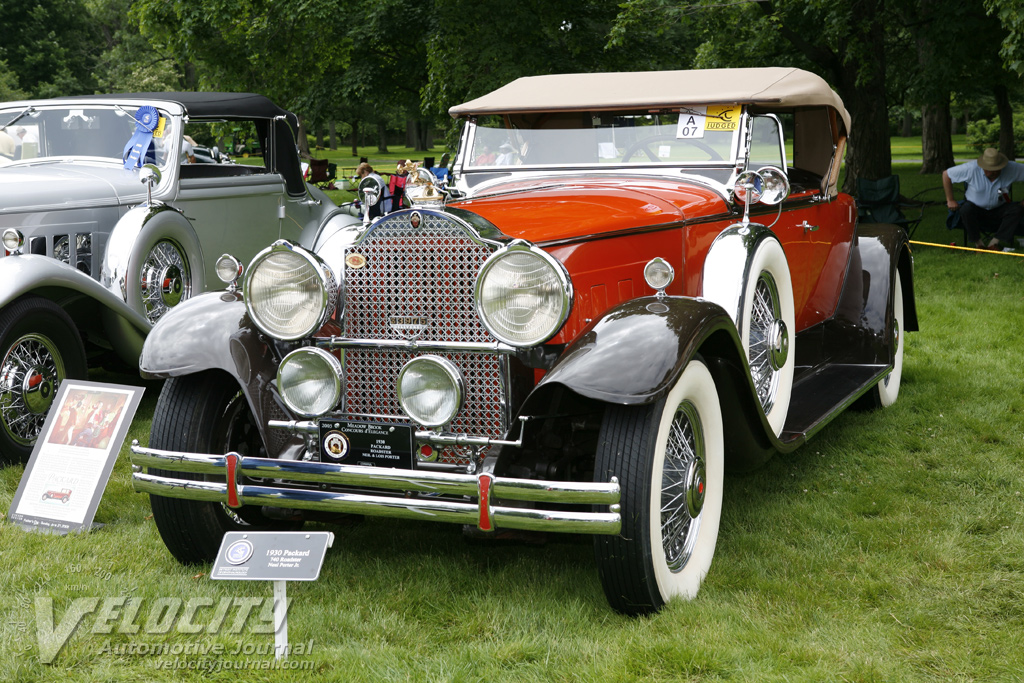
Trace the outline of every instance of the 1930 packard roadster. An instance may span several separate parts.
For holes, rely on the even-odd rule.
[[[912,261],[906,235],[895,225],[858,225],[853,199],[836,189],[850,119],[839,98],[819,77],[796,69],[769,68],[648,73],[558,75],[524,78],[450,111],[466,121],[451,181],[440,193],[422,173],[409,182],[414,206],[337,233],[313,252],[282,240],[262,251],[226,292],[197,297],[167,313],[146,341],[140,366],[147,376],[166,378],[147,447],[133,446],[134,487],[151,495],[155,520],[168,549],[183,563],[210,560],[226,530],[291,524],[323,514],[350,513],[459,523],[485,534],[511,529],[594,534],[600,578],[611,606],[628,614],[654,611],[674,596],[694,596],[709,570],[717,541],[725,471],[754,468],[774,453],[793,451],[853,402],[889,405],[899,392],[905,331],[916,329]],[[372,203],[379,188],[363,186],[364,199]]]

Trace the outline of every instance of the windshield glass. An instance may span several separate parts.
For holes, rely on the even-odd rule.
[[[735,159],[741,107],[734,105],[691,107],[670,112],[590,112],[521,114],[481,117],[469,129],[468,151],[465,168],[586,166],[611,167],[664,165],[705,166],[732,165]]]
[[[120,108],[104,106],[38,108],[22,117],[4,131],[0,131],[0,165],[23,161],[51,158],[103,158],[121,164],[123,155],[136,130],[136,123],[133,119],[139,108],[137,104]],[[163,111],[159,111],[159,121],[153,132],[152,142],[144,162],[153,163],[162,168],[167,166],[175,120]],[[0,111],[0,125],[15,117],[19,112],[12,110]]]

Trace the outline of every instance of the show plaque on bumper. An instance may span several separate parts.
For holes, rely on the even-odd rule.
[[[413,468],[413,431],[410,425],[402,424],[389,424],[344,420],[321,419],[319,423],[320,449],[321,461],[345,464],[394,468],[410,470]]]
[[[223,503],[232,507],[251,505],[313,510],[476,525],[484,531],[504,528],[569,533],[618,534],[621,528],[619,481],[613,477],[609,482],[573,482],[498,477],[490,473],[464,474],[321,462],[282,460],[227,454],[201,454],[145,448],[132,441],[133,485],[136,491],[164,497]],[[176,473],[190,474],[180,479]]]

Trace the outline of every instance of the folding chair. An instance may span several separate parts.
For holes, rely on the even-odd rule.
[[[333,182],[336,178],[337,166],[326,159],[315,159],[311,158],[309,169],[309,182],[322,189],[332,189]]]
[[[924,203],[912,203],[901,201],[899,176],[893,175],[879,180],[857,179],[857,204],[859,221],[867,223],[887,223],[900,225],[910,237],[923,218]],[[907,218],[902,211],[903,207],[918,209],[919,213],[915,218]]]

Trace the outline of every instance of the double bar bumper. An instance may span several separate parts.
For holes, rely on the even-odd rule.
[[[225,503],[231,507],[251,505],[469,524],[488,532],[497,528],[573,533],[616,534],[620,532],[619,484],[614,478],[608,483],[562,482],[496,477],[488,473],[472,475],[249,457],[236,454],[212,455],[177,452],[143,448],[134,440],[131,446],[134,490],[159,496]],[[218,481],[182,479],[142,472],[142,467],[217,477]],[[538,509],[542,504],[608,505],[607,512]],[[322,490],[321,485],[381,490],[392,495],[375,495]],[[495,504],[494,500],[536,504],[535,507],[515,507]],[[316,488],[301,488],[281,483],[311,482]],[[463,501],[436,497],[441,495],[463,497]],[[260,483],[242,483],[242,479],[262,479]]]

